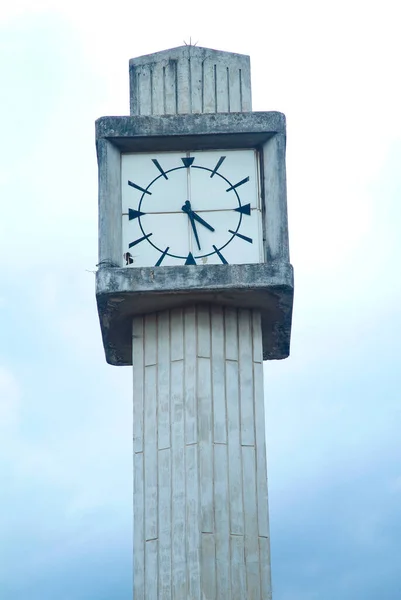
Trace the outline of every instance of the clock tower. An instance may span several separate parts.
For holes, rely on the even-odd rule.
[[[134,600],[271,600],[263,372],[263,360],[285,358],[289,352],[294,277],[289,260],[286,202],[285,149],[285,116],[278,112],[252,112],[249,56],[190,46],[185,46],[130,60],[130,117],[102,117],[96,123],[96,139],[99,170],[99,267],[96,277],[96,294],[106,359],[112,365],[133,365],[134,539]]]

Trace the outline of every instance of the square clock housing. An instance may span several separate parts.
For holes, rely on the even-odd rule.
[[[260,310],[262,319],[263,353],[265,359],[285,358],[289,353],[293,290],[293,274],[289,259],[287,221],[285,164],[285,118],[280,112],[261,113],[233,113],[119,117],[103,117],[96,122],[96,136],[99,173],[99,267],[96,277],[96,289],[102,334],[108,362],[117,365],[131,365],[131,321],[134,316],[192,304],[207,303]]]

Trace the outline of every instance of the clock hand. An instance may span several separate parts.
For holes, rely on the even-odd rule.
[[[194,233],[195,238],[197,243],[198,249],[201,250],[201,248],[198,236],[194,218],[192,214],[193,213],[187,213],[190,219],[192,228]]]
[[[193,213],[190,206],[190,202],[186,201],[182,209],[188,216],[190,220],[193,231],[197,244],[199,250],[201,250],[201,248],[194,218]]]
[[[191,211],[194,219],[200,223],[204,226],[209,230],[213,232],[216,230],[203,219],[193,211]]]
[[[182,208],[183,211],[191,214],[195,220],[204,226],[209,230],[213,232],[216,230],[202,218],[195,212],[192,210],[191,205],[189,201],[186,201],[185,205]]]

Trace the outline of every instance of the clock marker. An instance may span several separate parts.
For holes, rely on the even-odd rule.
[[[231,230],[228,230],[229,232],[238,237],[250,243],[253,243],[253,239],[244,235],[237,233]]]
[[[155,266],[160,266],[160,265],[165,257],[169,249],[169,247],[167,247],[162,254],[156,263]]]
[[[190,252],[185,262],[185,265],[196,265],[195,259],[194,258],[191,252]]]
[[[223,162],[225,160],[226,156],[221,156],[211,174],[210,177],[211,178],[215,175],[217,171]]]
[[[166,173],[165,173],[157,159],[152,159],[152,161],[155,165],[159,171],[167,181],[168,178]]]
[[[137,218],[146,214],[146,213],[133,209],[128,209],[128,214],[129,220],[132,220]]]
[[[250,203],[246,204],[236,208],[234,210],[242,214],[250,215],[251,214],[251,210]]]
[[[188,168],[191,166],[194,160],[194,157],[186,157],[181,159],[185,167]]]
[[[240,181],[234,185],[230,186],[226,191],[227,192],[233,190],[238,187],[249,181],[249,176]]]
[[[129,185],[134,188],[139,190],[140,191],[149,195],[151,195],[151,192],[150,192],[134,183],[129,180],[128,181],[128,185]]]
[[[213,247],[216,253],[219,257],[223,264],[228,264],[227,260],[224,257],[215,245],[213,245]]]
[[[129,248],[130,248],[149,238],[149,237],[153,235],[154,234],[150,233],[138,239],[133,242],[129,243]]]

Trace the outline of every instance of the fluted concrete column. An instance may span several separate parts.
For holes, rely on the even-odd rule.
[[[255,311],[203,306],[195,306],[134,318],[133,325],[134,431],[134,600],[269,600],[271,596],[262,353],[260,314]]]

